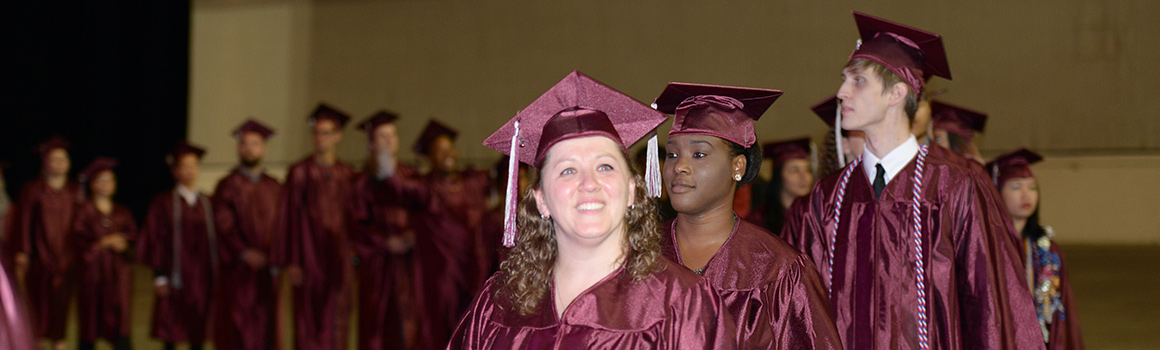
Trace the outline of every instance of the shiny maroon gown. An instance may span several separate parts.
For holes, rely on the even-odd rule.
[[[217,272],[214,258],[216,237],[211,237],[209,230],[212,223],[207,221],[206,211],[213,211],[212,205],[209,198],[201,194],[193,205],[188,205],[175,189],[158,195],[152,203],[138,237],[137,248],[138,260],[153,269],[157,275],[169,278],[169,295],[155,297],[151,335],[163,341],[173,343],[187,342],[192,343],[204,343],[208,337],[207,331],[213,296],[215,279]],[[180,228],[180,250],[175,252],[174,212],[179,212],[180,220],[177,224]],[[180,257],[179,269],[174,270],[174,256]],[[177,283],[175,271],[180,271],[180,287]]]
[[[505,296],[499,293],[502,274],[497,274],[488,280],[480,294],[464,316],[446,348],[453,349],[737,349],[733,335],[735,331],[732,319],[722,305],[722,298],[709,284],[690,271],[667,259],[660,259],[660,270],[639,281],[629,278],[622,267],[578,295],[558,318],[553,291],[548,291],[533,314],[523,315],[514,312]]]
[[[924,220],[922,234],[931,348],[944,349],[984,348],[1043,349],[1032,301],[1021,273],[1020,256],[1011,239],[1010,225],[989,214],[984,191],[972,174],[973,170],[932,151],[927,157],[919,209]],[[832,303],[839,332],[847,349],[911,349],[917,347],[917,311],[913,240],[909,229],[915,160],[913,158],[884,189],[880,198],[876,198],[863,168],[853,169],[845,195],[834,255]],[[808,199],[795,203],[781,233],[785,240],[811,257],[825,281],[830,237],[834,220],[833,213],[841,171],[817,182]]]
[[[414,214],[416,235],[414,253],[418,332],[417,347],[423,349],[430,349],[444,346],[453,329],[482,284],[479,262],[483,244],[482,223],[486,208],[485,198],[489,184],[487,173],[467,169],[452,178],[430,173],[412,182],[400,176],[390,177],[388,190],[394,191],[408,203]]]
[[[120,253],[98,246],[99,240],[110,234],[121,233],[131,246],[137,235],[137,226],[131,212],[124,206],[114,205],[112,212],[108,214],[101,212],[91,200],[78,208],[72,227],[74,239],[81,264],[79,270],[78,314],[79,337],[82,341],[93,342],[101,338],[111,342],[130,336],[132,293],[132,257],[129,249]]]
[[[359,315],[358,349],[380,350],[385,349],[404,349],[403,312],[413,299],[411,279],[410,252],[398,253],[389,251],[387,238],[400,238],[413,233],[405,202],[393,192],[384,188],[388,184],[365,172],[356,176],[352,195],[350,240],[352,248],[360,260],[357,267]],[[410,178],[417,176],[412,168],[400,164],[395,175]]]
[[[303,284],[293,288],[295,349],[346,349],[351,306],[353,269],[348,241],[348,213],[354,173],[351,167],[341,162],[328,166],[318,165],[311,156],[291,166],[287,176],[279,212],[279,230],[288,236],[283,247],[276,250],[272,260],[276,266],[299,266],[303,271]]]
[[[270,256],[272,241],[283,238],[276,234],[278,204],[281,197],[282,186],[276,180],[264,173],[253,177],[241,169],[236,169],[218,183],[214,193],[215,218],[220,245],[222,275],[214,318],[214,344],[216,349],[242,349],[246,350],[279,349],[279,331],[277,326],[278,298],[277,281],[270,267],[256,269],[242,261],[242,253],[247,250],[254,250]]]
[[[18,212],[15,216],[8,249],[28,255],[29,262],[25,281],[34,333],[39,337],[57,340],[64,339],[69,308],[75,289],[75,251],[70,237],[72,220],[80,199],[79,185],[69,181],[60,189],[53,189],[41,178],[25,185],[15,208]]]
[[[719,291],[724,306],[736,320],[736,338],[740,348],[753,349],[842,349],[824,287],[810,258],[759,226],[744,220],[738,220],[730,236],[704,267],[701,277]],[[681,264],[680,252],[676,244],[676,219],[662,225],[664,232],[662,250],[667,257]]]
[[[30,325],[21,296],[16,287],[17,283],[7,266],[0,264],[0,349],[25,350],[32,350],[36,348]]]

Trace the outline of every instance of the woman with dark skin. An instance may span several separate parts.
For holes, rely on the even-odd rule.
[[[668,139],[663,170],[664,183],[677,214],[676,218],[661,225],[663,234],[662,249],[669,258],[700,275],[721,292],[723,305],[736,319],[736,338],[741,348],[785,349],[790,348],[832,349],[841,347],[820,279],[810,259],[761,227],[740,219],[733,209],[736,188],[753,180],[760,168],[761,150],[757,147],[753,124],[782,92],[773,90],[678,83],[671,83],[654,103],[659,111],[676,114]]]

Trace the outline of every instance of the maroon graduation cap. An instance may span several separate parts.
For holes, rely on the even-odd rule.
[[[1014,178],[1022,178],[1035,177],[1029,166],[1042,160],[1042,156],[1024,148],[997,157],[986,165],[986,168],[992,172],[992,176],[996,186],[1000,186],[1008,180]]]
[[[848,60],[863,58],[879,63],[901,78],[913,89],[916,95],[921,96],[925,81],[931,76],[938,76],[951,80],[951,75],[945,50],[940,35],[857,12],[852,12],[861,38]]]
[[[674,114],[674,122],[668,136],[686,134],[698,134],[718,137],[748,148],[753,146],[756,141],[754,124],[783,93],[778,90],[672,82],[668,84],[662,93],[654,101],[655,108],[663,113]]]
[[[976,132],[983,132],[987,118],[987,114],[939,101],[931,101],[930,105],[932,114],[933,126],[934,129],[943,129],[950,133],[957,135],[969,141],[972,140]]]
[[[112,170],[119,163],[116,159],[105,157],[98,157],[83,170],[80,175],[80,181],[85,182],[92,181],[100,173],[107,170]]]
[[[200,161],[206,152],[204,148],[191,144],[186,141],[181,141],[174,147],[166,158],[166,163],[172,167],[180,157],[187,154],[194,154]]]
[[[440,136],[447,136],[453,140],[457,138],[458,132],[454,129],[437,120],[432,118],[425,127],[420,136],[413,146],[413,150],[417,153],[423,155],[428,155],[430,143]]]
[[[232,134],[235,138],[239,138],[246,133],[258,133],[263,139],[267,139],[275,134],[274,130],[267,126],[252,118],[250,118],[234,130]]]
[[[386,110],[380,110],[375,113],[366,119],[365,119],[358,124],[358,129],[367,132],[368,134],[372,133],[379,126],[386,124],[393,123],[399,118],[397,114]]]
[[[659,159],[656,153],[656,137],[653,131],[667,119],[665,115],[623,93],[577,71],[573,71],[513,117],[485,140],[482,144],[510,156],[508,168],[508,182],[503,244],[508,247],[514,246],[516,241],[515,213],[516,187],[518,183],[517,161],[538,167],[550,148],[561,141],[590,136],[604,136],[627,148],[644,137],[653,134],[649,142],[649,162],[646,174],[649,195],[659,196],[660,184]]]
[[[773,160],[773,166],[775,169],[782,166],[788,161],[794,159],[800,159],[811,160],[811,141],[809,137],[802,137],[789,140],[776,141],[763,144],[763,157]]]
[[[339,129],[342,129],[348,123],[351,118],[348,114],[324,103],[319,103],[315,110],[313,111],[308,119],[309,125],[314,125],[319,119],[328,119],[333,121],[337,124]]]

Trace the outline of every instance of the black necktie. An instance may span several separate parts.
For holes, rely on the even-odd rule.
[[[876,177],[873,183],[873,187],[876,197],[880,197],[883,190],[886,184],[885,181],[885,170],[881,163],[876,164]]]

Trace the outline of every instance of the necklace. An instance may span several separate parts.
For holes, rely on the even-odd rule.
[[[733,215],[733,230],[730,231],[730,234],[722,244],[722,247],[726,241],[727,243],[729,239],[736,230],[738,221],[738,217],[735,212]],[[703,275],[704,270],[708,267],[708,262],[699,269],[694,270],[692,271],[698,275]],[[674,233],[675,229],[676,221],[674,221]],[[678,252],[678,259],[680,255]],[[674,240],[674,245],[676,244]],[[712,260],[710,257],[710,261]]]
[[[922,145],[919,149],[916,161],[912,194],[911,208],[914,250],[916,260],[915,262],[917,298],[918,333],[919,348],[924,350],[929,349],[927,310],[925,288],[925,278],[924,253],[921,229],[923,223],[920,214],[920,198],[922,191],[923,170],[925,165],[925,158],[928,152],[928,145]],[[845,195],[845,191],[852,171],[861,163],[862,157],[860,156],[847,166],[839,181],[838,196],[834,209],[834,223],[830,234],[827,261],[828,274],[826,278],[827,293],[832,298],[832,280],[834,255],[839,225],[841,217],[840,213]]]

